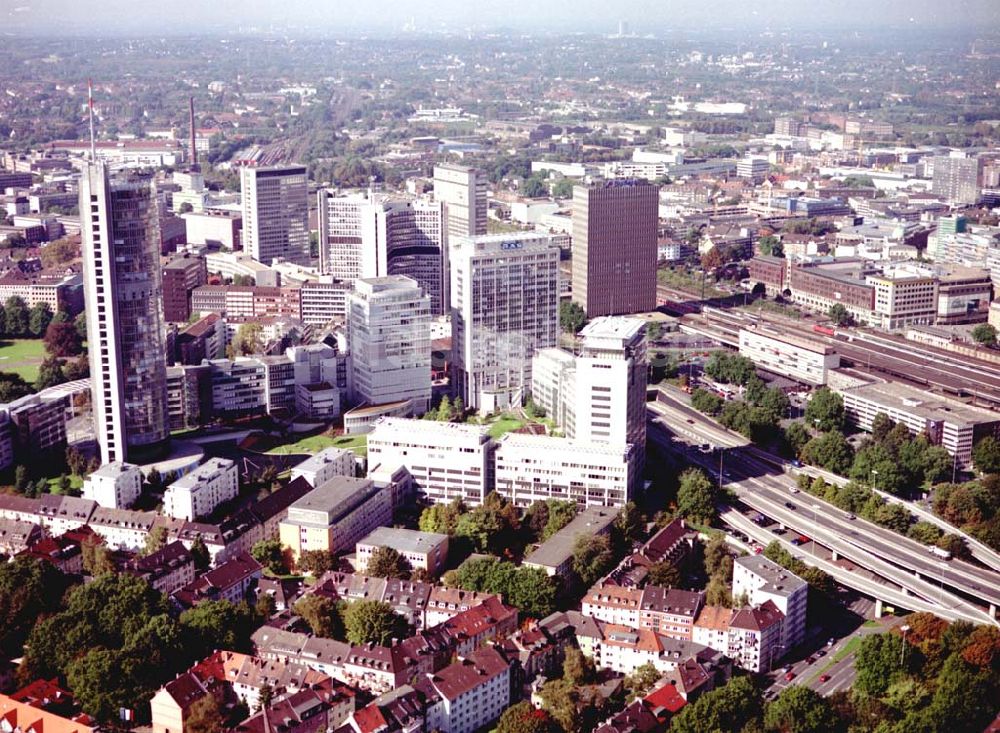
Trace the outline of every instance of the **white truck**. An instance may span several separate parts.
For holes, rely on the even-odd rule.
[[[945,560],[949,560],[952,556],[950,551],[934,546],[933,546],[928,549],[931,553]]]

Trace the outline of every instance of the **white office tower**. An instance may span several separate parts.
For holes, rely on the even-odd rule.
[[[317,193],[321,274],[345,281],[389,275],[406,275],[416,280],[431,298],[433,313],[438,314],[445,312],[446,302],[443,297],[444,280],[447,276],[443,251],[444,241],[443,204],[423,199],[409,200],[378,194],[356,194],[338,195],[335,191],[324,189]]]
[[[103,463],[128,460],[140,463],[161,452],[169,438],[161,272],[159,261],[160,233],[156,190],[148,179],[112,183],[102,162],[85,166],[80,182],[79,201],[83,238],[83,259],[92,398],[96,435]]]
[[[444,221],[444,259],[443,268],[445,273],[444,288],[444,302],[446,306],[452,301],[447,291],[450,286],[449,272],[450,268],[448,261],[451,245],[460,237],[480,236],[487,234],[487,218],[488,206],[486,178],[484,173],[474,168],[456,164],[441,164],[434,167],[434,199],[442,204]]]
[[[451,238],[483,235],[487,233],[487,194],[485,174],[474,168],[452,164],[442,164],[434,167],[434,198],[445,205],[447,229]]]
[[[647,361],[645,335],[645,322],[641,319],[617,316],[593,319],[581,332],[581,347],[578,355],[574,386],[575,400],[572,437],[585,441],[634,444],[640,453],[644,450],[646,435],[646,421],[645,408],[647,380]]]
[[[452,368],[453,391],[469,407],[487,413],[520,404],[526,388],[530,388],[531,360],[536,350],[556,346],[558,335],[559,249],[550,236],[534,234],[500,234],[461,239],[452,244],[449,255],[451,268]]]
[[[431,387],[430,299],[416,281],[408,277],[396,275],[377,278],[365,278],[355,281],[355,291],[349,295],[348,334],[352,365],[351,393],[354,404],[378,405],[411,400],[414,414],[423,414],[430,407]]]
[[[243,215],[243,249],[256,261],[269,265],[277,258],[300,264],[310,264],[309,211],[307,187],[307,169],[303,166],[247,167],[241,169],[241,184]]]

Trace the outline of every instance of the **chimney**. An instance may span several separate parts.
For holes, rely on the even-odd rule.
[[[191,171],[199,171],[197,156],[194,102],[193,96],[189,96],[189,103],[190,138]]]

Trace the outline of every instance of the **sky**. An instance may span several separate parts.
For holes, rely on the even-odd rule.
[[[631,0],[619,3],[601,0],[376,0],[367,3],[348,0],[182,0],[176,3],[159,0],[0,0],[0,30],[98,35],[143,32],[153,35],[177,32],[287,28],[291,27],[320,32],[398,32],[408,20],[421,31],[507,28],[512,30],[613,33],[621,19],[628,22],[633,32],[642,34],[703,27],[749,28],[786,27],[873,29],[880,27],[955,28],[993,33],[1000,29],[1000,0],[764,0]]]

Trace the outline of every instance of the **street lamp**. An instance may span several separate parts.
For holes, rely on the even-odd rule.
[[[871,471],[871,477],[870,485],[873,490],[876,489],[875,481],[876,481],[875,477],[877,477],[879,473],[878,470],[873,468]]]
[[[900,668],[903,664],[906,646],[906,634],[910,629],[910,625],[904,625],[901,627],[902,635],[901,655],[900,662]]]

